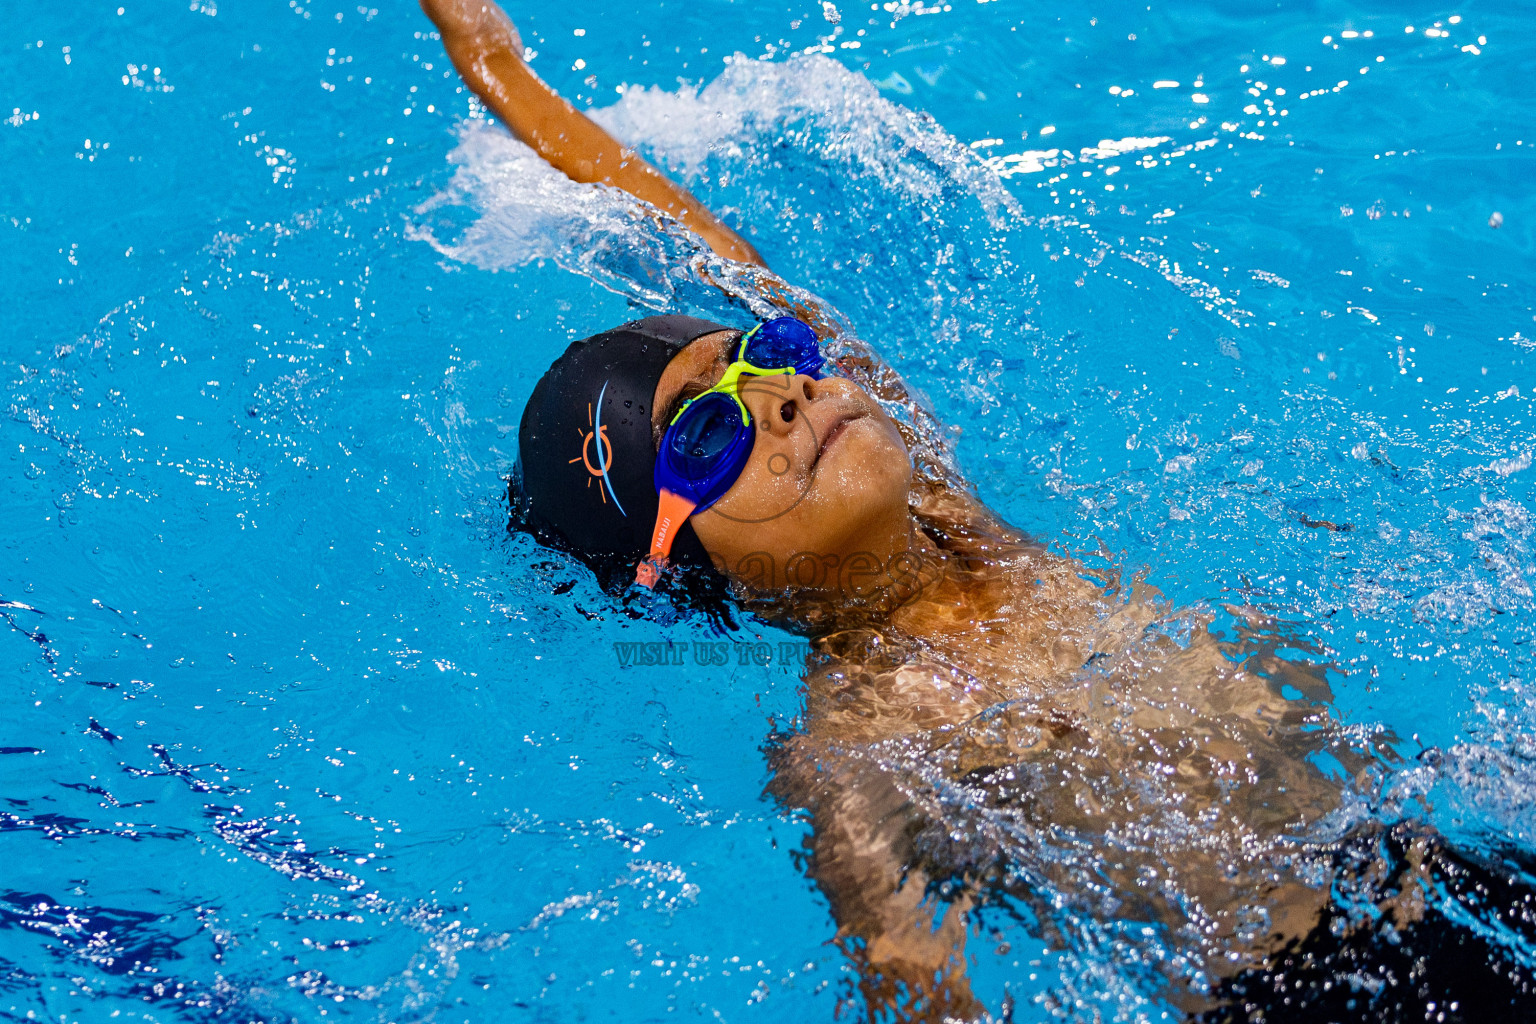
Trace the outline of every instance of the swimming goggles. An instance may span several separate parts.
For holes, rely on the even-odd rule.
[[[752,416],[740,396],[741,378],[803,374],[819,380],[823,360],[814,330],[794,317],[780,317],[760,324],[741,336],[734,359],[716,385],[683,404],[665,430],[655,464],[654,480],[660,500],[648,558],[639,565],[635,582],[653,588],[671,550],[678,529],[693,514],[704,511],[730,490],[747,464],[753,447]]]

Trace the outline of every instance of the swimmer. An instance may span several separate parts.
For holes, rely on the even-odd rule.
[[[512,21],[489,0],[422,0],[463,80],[518,138],[575,181],[617,187],[693,233],[717,257],[747,271],[725,279],[718,260],[693,267],[709,283],[774,314],[761,323],[724,325],[684,315],[650,316],[572,343],[537,384],[522,418],[513,502],[519,527],[587,562],[607,585],[685,590],[710,579],[724,584],[739,607],[811,638],[803,730],[774,738],[770,792],[787,807],[810,811],[805,869],[826,896],[870,1019],[973,1020],[987,1012],[969,987],[966,946],[992,907],[1062,945],[1140,943],[1142,972],[1163,971],[1161,998],[1189,1013],[1222,1016],[1293,1003],[1275,967],[1338,936],[1414,935],[1426,918],[1427,878],[1453,859],[1432,832],[1383,828],[1360,809],[1396,757],[1390,736],[1343,730],[1330,713],[1326,667],[1293,656],[1320,651],[1256,609],[1228,607],[1236,640],[1212,633],[1215,611],[1171,609],[1150,587],[1097,574],[1017,531],[980,502],[932,439],[941,433],[898,375],[854,336],[834,308],[774,276],[754,247],[681,188],[558,96],[531,72]],[[1092,936],[1066,936],[1067,921],[1100,921]],[[1372,913],[1349,915],[1350,898]]]

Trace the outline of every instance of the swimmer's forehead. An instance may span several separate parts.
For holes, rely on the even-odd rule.
[[[732,359],[732,343],[740,337],[740,332],[732,328],[701,336],[672,357],[658,382],[653,400],[653,427],[660,429],[672,419],[684,390],[691,385],[711,386],[719,380]]]

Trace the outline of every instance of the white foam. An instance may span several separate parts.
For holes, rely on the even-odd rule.
[[[886,100],[870,82],[826,57],[801,55],[776,64],[736,57],[708,86],[627,88],[617,104],[588,113],[623,142],[642,147],[661,165],[687,182],[696,182],[717,160],[738,178],[776,158],[775,148],[787,145],[805,152],[889,205],[937,201],[942,192],[956,189],[975,198],[994,224],[1020,212],[993,170],[929,118]],[[700,242],[671,219],[615,189],[572,182],[499,127],[481,120],[462,124],[459,144],[448,156],[458,167],[449,185],[417,208],[406,237],[426,242],[449,259],[486,269],[508,269],[546,258],[655,309],[667,306],[675,293],[677,270],[700,252]],[[767,225],[771,211],[746,210],[745,219]]]
[[[957,184],[980,200],[991,215],[1018,211],[1015,202],[987,167],[933,120],[884,98],[869,80],[822,55],[796,55],[779,64],[736,56],[717,79],[700,89],[628,88],[616,105],[592,112],[592,117],[624,142],[648,146],[660,162],[690,178],[700,175],[712,155],[748,165],[775,144],[810,145],[824,162],[842,165],[861,178],[872,179],[899,199],[933,199],[946,185]]]
[[[496,124],[470,120],[462,125],[460,143],[448,156],[458,167],[448,186],[415,209],[415,219],[406,225],[406,237],[426,242],[449,259],[490,270],[511,269],[544,258],[654,306],[664,304],[671,292],[667,283],[668,229],[656,212],[611,187],[579,184],[566,177]],[[451,215],[461,210],[477,215],[465,226]],[[674,242],[681,231],[674,226],[671,231]]]

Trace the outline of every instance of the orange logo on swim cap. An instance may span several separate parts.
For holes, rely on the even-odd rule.
[[[607,473],[612,466],[614,457],[613,447],[606,434],[606,426],[600,423],[602,401],[607,385],[606,381],[597,401],[597,412],[595,417],[592,403],[588,403],[588,419],[590,430],[584,431],[577,427],[582,437],[581,454],[567,461],[569,465],[581,461],[590,475],[586,485],[591,486],[593,477],[602,481],[602,485],[599,489],[600,497],[605,505],[611,496],[614,504],[626,518],[627,514],[613,490]],[[595,449],[597,466],[589,455],[589,447]]]

